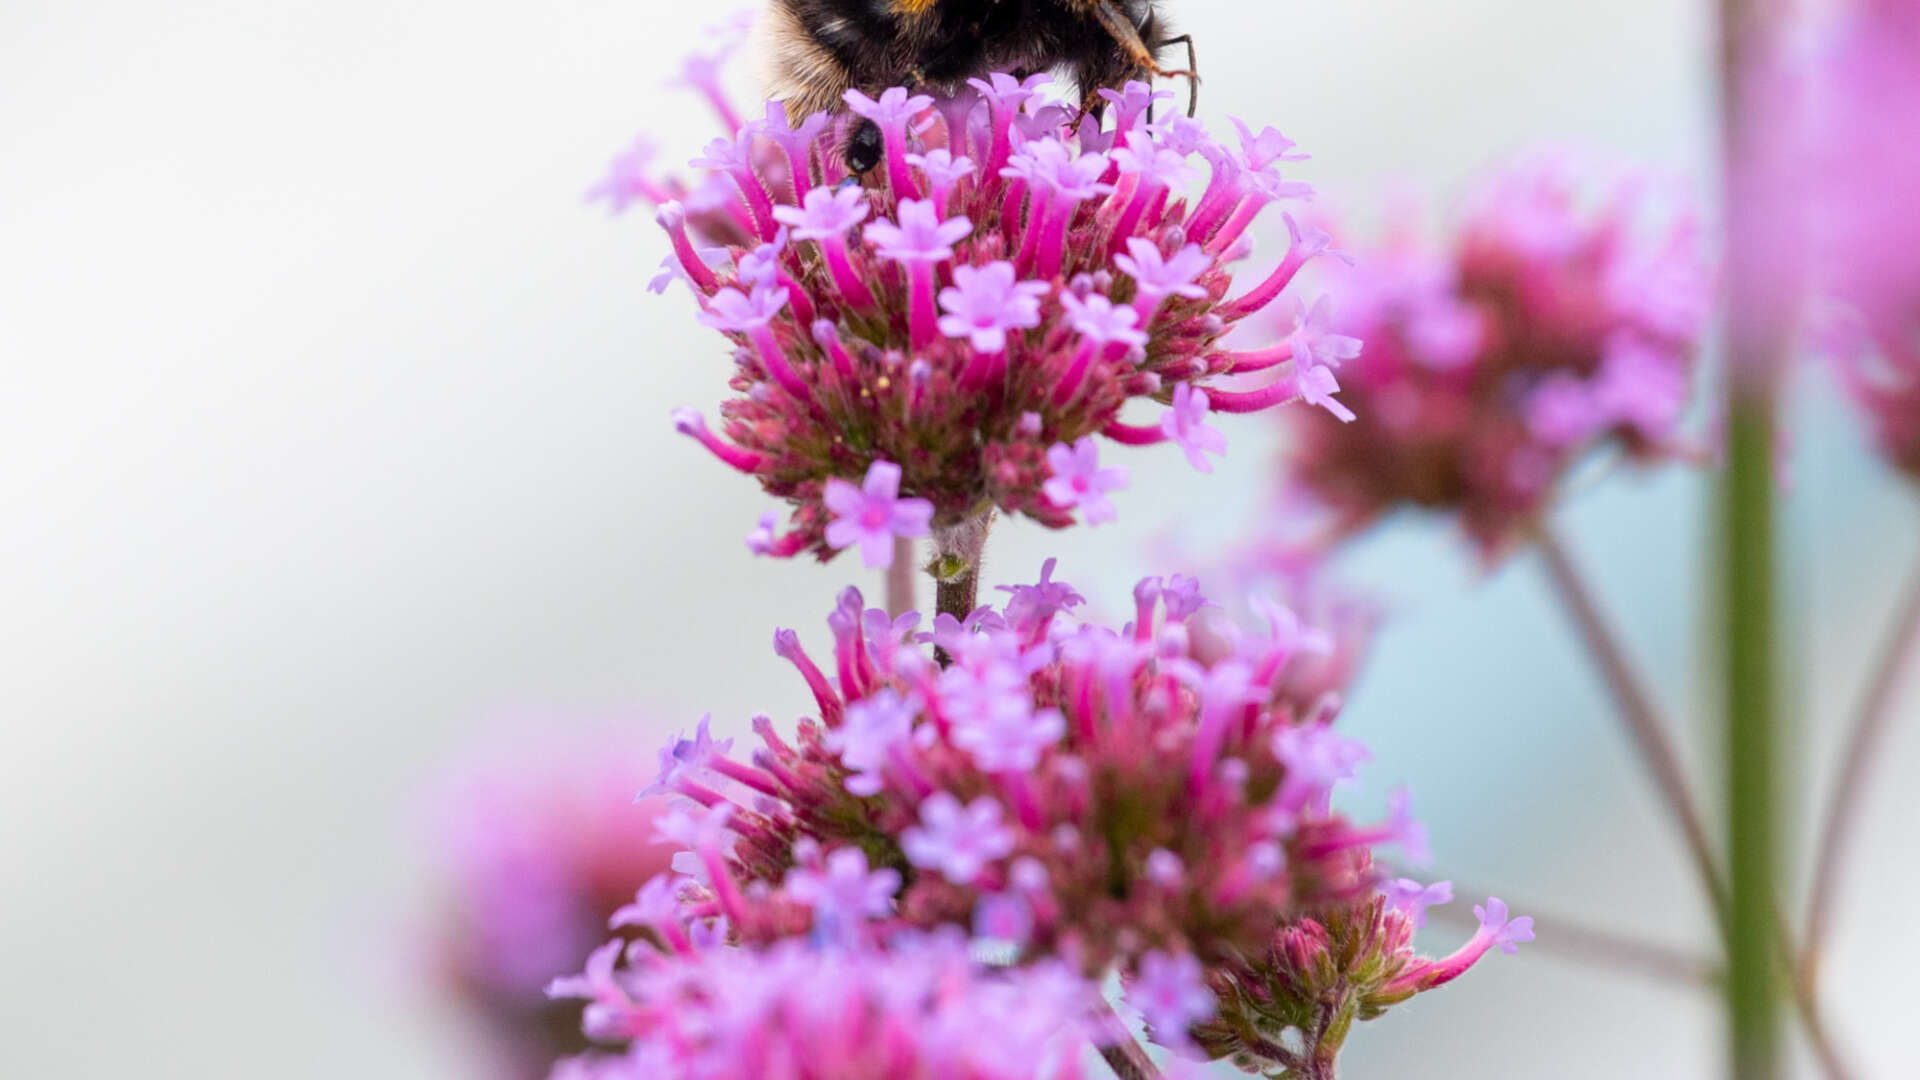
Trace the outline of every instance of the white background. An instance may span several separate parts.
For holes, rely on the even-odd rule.
[[[725,7],[630,3],[9,1],[0,17],[0,1072],[17,1077],[453,1077],[473,1074],[411,981],[407,933],[429,887],[417,791],[481,729],[519,706],[644,708],[660,733],[709,711],[734,728],[756,709],[797,713],[805,697],[766,645],[775,625],[815,633],[835,591],[859,569],[749,561],[739,540],[768,501],[666,424],[670,407],[718,400],[724,360],[684,298],[642,291],[664,247],[643,214],[613,222],[578,201],[608,156],[643,128],[685,157],[711,134],[708,116],[662,78]],[[1533,140],[1578,141],[1711,184],[1709,3],[1181,0],[1170,7],[1200,42],[1207,118],[1271,121],[1317,155],[1302,176],[1362,212],[1398,181],[1446,198],[1478,167]],[[1679,857],[1530,558],[1482,582],[1444,531],[1410,524],[1366,546],[1353,569],[1401,607],[1348,721],[1379,748],[1375,779],[1416,785],[1447,868],[1549,910],[1671,941],[1705,940],[1706,924]],[[1354,1033],[1351,1074],[1492,1077],[1708,1076],[1719,1060],[1711,998],[1570,964],[1536,948]],[[1792,500],[1793,593],[1810,670],[1807,776],[1818,773],[1916,542],[1915,516],[1811,378]],[[1690,587],[1705,549],[1701,482],[1674,474],[1649,483],[1613,480],[1570,505],[1563,521],[1669,702],[1695,701],[1706,625]],[[1837,1027],[1880,1077],[1915,1075],[1904,974],[1917,959],[1908,785],[1918,748],[1909,723],[1888,762],[1833,963]],[[1122,598],[1159,530],[1176,521],[1201,545],[1223,542],[1265,483],[1270,433],[1244,418],[1227,468],[1201,478],[1172,453],[1136,452],[1121,524],[1097,533],[1008,529],[993,558],[997,580],[1029,579],[1047,552],[1091,595]],[[1712,747],[1695,725],[1682,735],[1704,772]]]

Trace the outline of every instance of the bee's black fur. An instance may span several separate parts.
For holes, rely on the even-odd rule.
[[[779,43],[778,48],[810,48],[808,86],[798,94],[801,111],[837,107],[839,91],[851,87],[872,94],[894,84],[946,93],[958,91],[968,79],[993,71],[1032,72],[1061,68],[1076,82],[1083,104],[1098,111],[1097,91],[1151,75],[1167,43],[1167,31],[1155,0],[1112,0],[1145,47],[1144,55],[1123,47],[1112,30],[1095,17],[1096,0],[896,0],[773,0],[803,40]],[[864,125],[856,125],[847,156],[851,167],[878,165],[880,155]]]

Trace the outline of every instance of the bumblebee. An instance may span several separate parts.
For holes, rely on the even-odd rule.
[[[1023,74],[1063,68],[1076,82],[1083,109],[1097,114],[1102,103],[1097,91],[1156,76],[1187,78],[1198,95],[1191,36],[1169,37],[1156,0],[771,0],[757,29],[768,96],[785,104],[791,118],[844,109],[843,94],[853,88],[874,96],[891,85],[948,94],[958,91],[968,79],[999,70]],[[882,153],[878,129],[865,120],[850,133],[845,152],[849,170],[862,175],[879,164]],[[1166,49],[1184,43],[1188,62],[1186,70],[1166,70],[1158,59]]]

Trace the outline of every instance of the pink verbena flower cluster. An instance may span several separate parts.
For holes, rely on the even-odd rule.
[[[575,1059],[555,1071],[555,1080],[768,1080],[775,1077],[881,1080],[922,1077],[968,1080],[1079,1080],[1093,989],[1059,964],[990,972],[972,961],[963,935],[897,934],[884,949],[855,945],[822,947],[796,938],[757,949],[710,945],[668,955],[642,943],[611,942],[592,957],[584,974],[555,981],[554,994],[588,1001],[589,1028],[603,1038],[628,1043],[623,1054]]]
[[[1296,335],[1324,326],[1365,341],[1366,356],[1342,369],[1345,398],[1361,416],[1350,425],[1303,413],[1289,423],[1297,438],[1285,465],[1290,482],[1333,512],[1331,538],[1348,535],[1403,504],[1456,512],[1470,537],[1489,560],[1508,548],[1546,505],[1555,483],[1572,463],[1598,444],[1617,446],[1636,462],[1656,462],[1685,449],[1678,433],[1712,289],[1695,221],[1683,215],[1656,228],[1645,184],[1625,181],[1597,202],[1585,197],[1581,172],[1557,155],[1523,159],[1494,177],[1478,194],[1449,248],[1433,250],[1406,228],[1331,279],[1333,310],[1312,309],[1298,320]]]
[[[976,960],[999,965],[1065,963],[1091,981],[1119,968],[1133,1002],[1164,1046],[1193,1050],[1190,1029],[1207,1033],[1214,1056],[1258,1051],[1224,1044],[1224,1031],[1264,1032],[1270,1015],[1310,1014],[1326,1029],[1325,1009],[1378,1009],[1456,976],[1472,959],[1423,961],[1399,938],[1372,952],[1326,951],[1315,963],[1354,988],[1351,1002],[1266,963],[1277,941],[1373,913],[1390,886],[1372,868],[1375,849],[1396,845],[1410,861],[1425,859],[1426,834],[1400,793],[1386,822],[1361,826],[1333,809],[1331,794],[1367,760],[1367,749],[1333,729],[1339,694],[1288,680],[1293,665],[1333,651],[1330,639],[1271,606],[1262,632],[1244,632],[1217,618],[1191,579],[1146,579],[1135,590],[1134,620],[1115,630],[1076,617],[1084,599],[1046,564],[1037,584],[1009,588],[1002,608],[983,607],[962,620],[943,614],[922,634],[917,614],[890,618],[849,588],[828,620],[834,652],[824,669],[788,630],[775,635],[775,650],[799,670],[819,708],[789,739],[756,717],[760,746],[743,762],[714,740],[706,724],[661,750],[661,774],[648,792],[676,795],[683,803],[661,823],[662,834],[685,848],[673,876],[652,880],[613,924],[638,931],[664,956],[697,959],[722,938],[761,955],[788,955],[780,943],[804,938],[824,952],[880,948],[903,932],[966,928]],[[614,1041],[637,1033],[590,1014],[589,1029]],[[1237,980],[1261,985],[1263,995],[1222,995]],[[671,962],[647,954],[642,970]]]
[[[887,156],[868,187],[844,175],[839,152],[843,124],[819,114],[792,126],[780,106],[707,147],[698,183],[648,181],[643,159],[623,158],[595,193],[610,200],[654,199],[674,249],[667,276],[688,281],[702,306],[701,320],[731,341],[736,366],[717,432],[692,408],[675,412],[677,428],[796,508],[784,533],[770,513],[749,541],[757,554],[821,556],[859,545],[868,565],[890,564],[894,540],[957,526],[997,508],[1054,526],[1111,520],[1126,470],[1100,467],[1098,435],[1131,446],[1173,440],[1202,471],[1226,448],[1212,413],[1255,411],[1305,397],[1330,404],[1335,381],[1283,347],[1251,355],[1222,349],[1221,339],[1274,302],[1327,239],[1295,228],[1290,248],[1269,275],[1236,291],[1232,265],[1252,250],[1247,231],[1264,209],[1311,192],[1281,177],[1281,165],[1303,158],[1280,132],[1243,126],[1230,146],[1185,117],[1149,120],[1158,95],[1141,83],[1107,93],[1112,128],[1040,98],[1047,77],[992,76],[947,101],[890,88],[876,100],[850,91],[850,110],[880,127]],[[1252,390],[1202,389],[1214,376],[1268,367],[1278,379]],[[1168,406],[1154,424],[1123,422],[1122,406],[1148,397]]]
[[[1920,113],[1920,9],[1899,0],[1866,0],[1842,22],[1820,60],[1818,117],[1814,137],[1820,167],[1814,171],[1819,189],[1811,200],[1823,287],[1844,306],[1827,335],[1847,388],[1867,416],[1881,451],[1908,476],[1920,479],[1920,258],[1920,218],[1913,204],[1920,187],[1920,143],[1888,134]]]
[[[437,986],[476,1020],[492,1074],[504,1080],[530,1080],[545,1076],[557,1058],[584,1050],[578,1003],[550,1000],[542,991],[556,971],[568,969],[605,938],[608,919],[647,881],[668,869],[673,849],[654,838],[653,821],[665,800],[634,805],[633,792],[646,775],[646,762],[627,739],[592,738],[562,745],[514,738],[478,748],[451,770],[434,796],[432,841],[444,893],[428,945]]]

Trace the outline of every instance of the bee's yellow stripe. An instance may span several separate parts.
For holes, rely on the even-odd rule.
[[[889,0],[889,5],[894,11],[904,14],[919,14],[934,6],[937,0]]]

